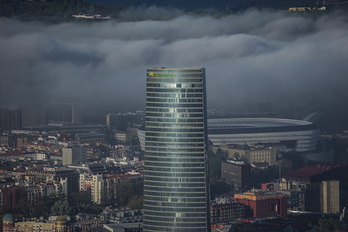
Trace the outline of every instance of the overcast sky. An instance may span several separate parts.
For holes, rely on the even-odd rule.
[[[124,12],[121,19],[87,23],[83,22],[74,22],[55,24],[47,24],[40,22],[24,22],[0,17],[0,65],[11,62],[28,61],[34,67],[29,78],[36,96],[40,99],[65,102],[80,101],[100,105],[109,105],[111,110],[126,106],[130,109],[145,109],[145,92],[146,68],[157,67],[205,67],[207,72],[208,107],[223,106],[237,100],[270,100],[275,102],[314,101],[325,103],[332,102],[336,104],[346,100],[348,93],[348,17],[341,14],[332,14],[314,19],[293,14],[262,12],[254,10],[242,14],[217,17],[188,15],[176,10],[169,10],[153,8]]]

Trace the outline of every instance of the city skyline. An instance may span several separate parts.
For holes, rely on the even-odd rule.
[[[57,22],[23,20],[0,17],[0,142],[0,202],[4,231],[23,230],[39,228],[94,231],[119,230],[153,232],[193,232],[263,230],[291,230],[306,231],[327,227],[324,222],[331,213],[330,223],[339,229],[347,229],[348,185],[347,174],[348,140],[347,66],[348,54],[348,16],[343,12],[274,12],[253,9],[243,12],[186,12],[176,9],[152,7],[126,9],[119,13],[119,17],[107,20],[76,21],[68,15]],[[316,221],[291,218],[290,210],[313,212],[321,219]],[[38,10],[48,2],[27,2],[23,0],[15,3],[37,3]],[[60,1],[48,1],[52,7]],[[49,14],[48,8],[42,10]]]

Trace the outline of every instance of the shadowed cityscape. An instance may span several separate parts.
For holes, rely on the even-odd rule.
[[[0,5],[0,205],[2,231],[146,231],[214,231],[312,231],[348,231],[346,209],[348,205],[348,106],[347,99],[348,21],[345,1],[251,1],[154,1],[87,1],[75,0],[17,1],[1,0]]]

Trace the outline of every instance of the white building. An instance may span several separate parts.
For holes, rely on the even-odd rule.
[[[6,153],[0,154],[0,160],[4,160],[8,161],[15,160],[23,159],[40,160],[44,160],[47,158],[47,154],[39,152],[27,153],[17,152],[13,152],[11,153]]]
[[[97,204],[101,204],[102,202],[102,195],[104,184],[103,178],[102,174],[97,174],[92,176],[91,194],[92,202]]]

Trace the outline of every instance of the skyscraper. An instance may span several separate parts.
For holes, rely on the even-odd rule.
[[[205,68],[155,68],[147,70],[146,111],[145,156],[144,187],[144,232],[154,231],[191,232],[199,232],[210,231],[208,204],[209,198],[207,156],[207,136],[205,82]]]
[[[0,108],[11,109],[18,109],[26,103],[28,102],[28,77],[31,73],[29,63],[21,61],[17,62],[4,64],[0,64]]]
[[[78,103],[49,103],[47,104],[46,105],[46,113],[47,121],[50,122],[59,122],[66,123],[79,124],[80,122],[80,104]]]

